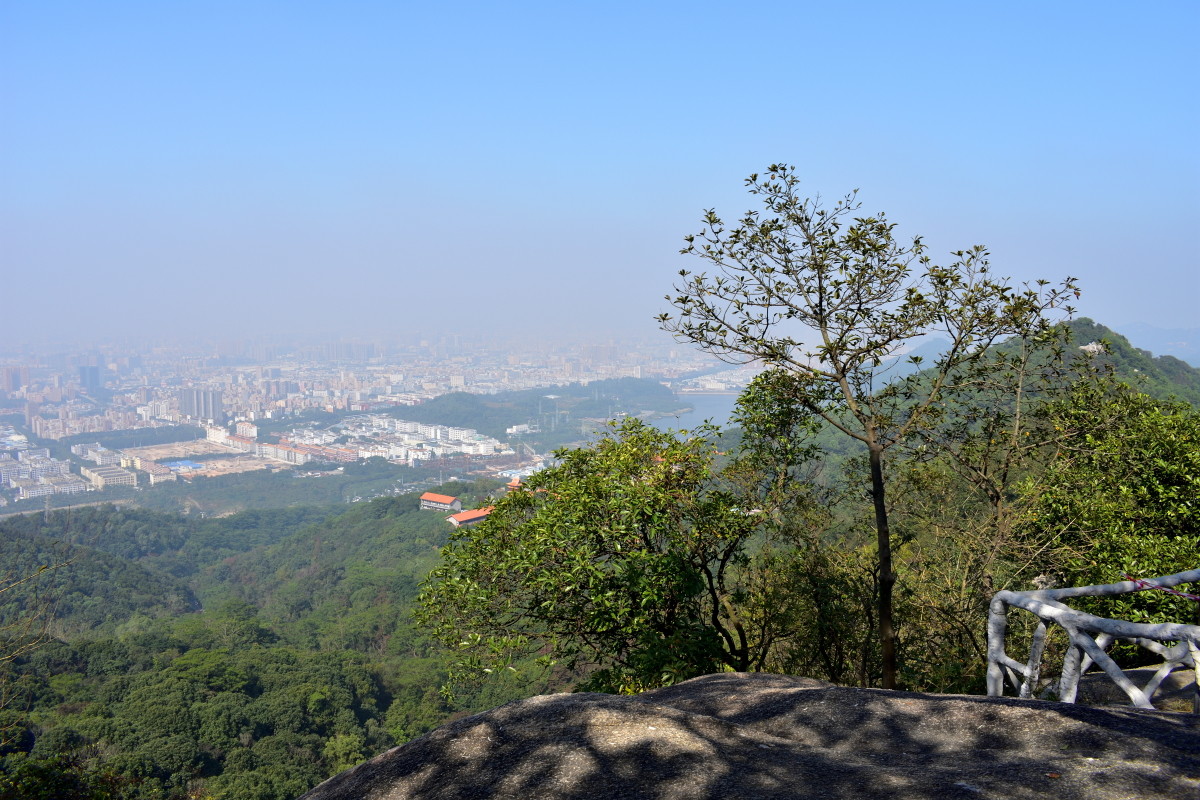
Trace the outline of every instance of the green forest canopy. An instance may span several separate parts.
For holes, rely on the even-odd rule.
[[[24,589],[0,592],[0,621],[18,620],[49,596],[59,600],[52,641],[0,665],[0,686],[20,703],[0,707],[0,728],[10,732],[0,777],[0,798],[167,798],[180,800],[201,788],[214,798],[291,799],[316,782],[380,750],[430,730],[452,715],[594,678],[589,664],[544,669],[520,656],[484,681],[456,680],[453,701],[438,691],[456,675],[458,660],[413,621],[421,579],[440,564],[451,531],[441,514],[419,510],[416,492],[346,506],[345,492],[395,484],[398,476],[366,463],[335,480],[269,474],[191,487],[197,500],[215,511],[260,503],[295,504],[288,508],[258,508],[215,518],[104,505],[0,519],[0,547],[13,574],[67,561]],[[946,450],[912,454],[896,480],[901,677],[908,689],[978,692],[983,664],[979,651],[987,594],[1052,567],[1065,580],[1100,580],[1130,569],[1146,576],[1190,567],[1197,551],[1200,420],[1193,406],[1166,403],[1099,380],[1039,409],[1033,431],[1062,431],[1061,448],[1040,446],[1035,460],[1017,460],[1001,506],[993,506],[953,469]],[[749,452],[726,440],[710,469],[722,471],[716,488],[756,502],[721,502],[723,510],[777,508],[779,525],[735,544],[728,600],[741,620],[777,637],[752,666],[870,686],[879,672],[871,641],[872,570],[861,546],[865,507],[860,487],[840,469],[852,451],[805,461],[806,472],[795,470],[796,455],[814,442],[801,422],[775,413],[750,421]],[[1097,338],[1111,341],[1110,353],[1100,359],[1148,394],[1186,398],[1198,372],[1129,348],[1112,332],[1080,319],[1073,348]],[[651,576],[686,553],[669,546],[632,555],[613,590],[625,593],[617,612],[646,598]],[[1176,618],[1189,609],[1140,596],[1116,610],[1139,619]],[[455,482],[435,489],[464,497],[468,507],[490,504],[500,482]],[[640,686],[686,678],[690,664],[647,659]],[[581,486],[619,514],[613,483]],[[682,611],[695,603],[686,581],[667,585]],[[996,463],[997,450],[955,450],[976,465]],[[665,521],[682,510],[678,502],[659,506]],[[584,416],[588,397],[576,397],[570,413]],[[569,524],[571,508],[548,510]],[[691,645],[708,635],[689,627]],[[659,438],[663,453],[681,446]],[[652,641],[672,641],[665,628]]]

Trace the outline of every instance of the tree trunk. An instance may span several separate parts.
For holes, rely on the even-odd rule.
[[[893,570],[882,464],[883,449],[877,445],[871,445],[869,449],[871,480],[871,491],[874,507],[877,535],[877,556],[879,571],[878,619],[882,661],[882,689],[897,689],[897,665],[895,633],[893,622],[893,587],[896,579]]]

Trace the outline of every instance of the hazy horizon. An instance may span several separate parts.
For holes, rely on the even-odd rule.
[[[654,320],[679,269],[704,266],[677,253],[708,207],[733,220],[755,204],[741,182],[777,160],[796,165],[808,192],[834,200],[857,187],[866,213],[885,211],[902,237],[924,235],[936,262],[977,243],[990,247],[994,272],[1018,281],[1080,279],[1079,313],[1117,330],[1132,324],[1195,330],[1200,260],[1193,238],[1200,215],[1194,47],[1200,7],[1178,1],[1139,9],[1115,4],[1009,4],[995,8],[936,3],[817,6],[767,2],[749,12],[700,4],[402,4],[212,3],[196,6],[119,1],[95,6],[57,2],[10,5],[0,12],[0,97],[8,123],[0,133],[0,252],[4,265],[0,334],[6,341],[209,340],[308,336],[388,338],[447,335],[658,337]]]

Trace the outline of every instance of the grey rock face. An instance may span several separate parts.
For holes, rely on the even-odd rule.
[[[1015,699],[936,695],[834,687],[817,681],[766,674],[718,674],[630,698],[591,693],[538,696],[451,723],[426,736],[385,753],[314,788],[300,800],[425,800],[457,798],[679,800],[705,798],[885,798],[889,800],[989,798],[1000,800],[1052,797],[1061,800],[1115,800],[1129,798],[1200,798],[1200,716],[1128,709],[1098,708]]]
[[[1191,670],[1175,670],[1165,680],[1151,699],[1156,709],[1167,711],[1192,712],[1195,689],[1195,673]],[[1106,705],[1129,706],[1129,697],[1103,673],[1094,672],[1081,677],[1077,702],[1086,705]],[[1124,669],[1124,673],[1137,686],[1144,687],[1155,674],[1155,668]]]

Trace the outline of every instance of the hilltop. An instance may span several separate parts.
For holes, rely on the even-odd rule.
[[[302,796],[302,800],[426,800],[446,798],[538,798],[542,800],[709,798],[889,798],[893,800],[980,798],[1007,800],[1052,796],[1061,800],[1102,800],[1194,797],[1200,792],[1200,716],[1005,699],[844,688],[812,680],[757,673],[712,675],[628,698],[592,693],[535,697],[455,722],[335,777]]]
[[[1179,399],[1200,408],[1200,370],[1180,359],[1170,355],[1156,356],[1146,350],[1133,347],[1126,337],[1088,318],[1081,318],[1067,324],[1075,345],[1082,346],[1095,342],[1105,342],[1110,352],[1104,357],[1113,367],[1118,376],[1136,389],[1157,399]]]

